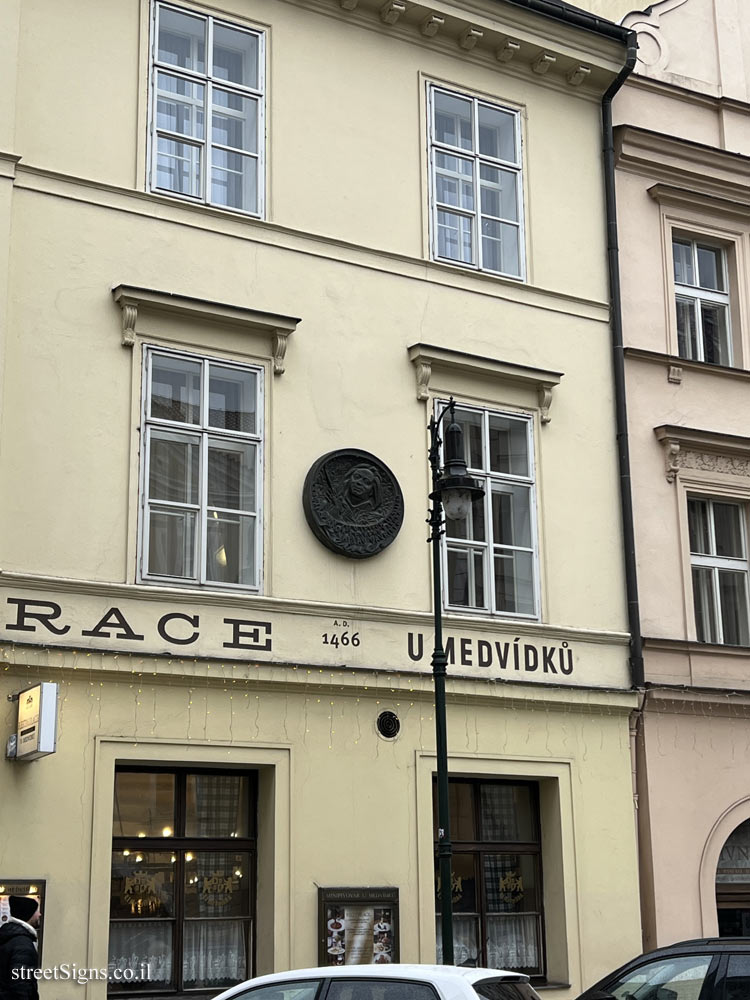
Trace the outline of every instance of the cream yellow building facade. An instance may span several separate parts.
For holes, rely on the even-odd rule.
[[[371,940],[370,960],[434,961],[436,952],[433,797],[435,726],[430,659],[433,635],[431,558],[425,521],[430,488],[426,426],[436,408],[455,396],[471,471],[485,485],[486,501],[444,541],[444,621],[449,653],[448,748],[453,791],[457,960],[525,968],[552,998],[569,998],[640,947],[628,643],[616,464],[601,148],[601,98],[625,64],[624,37],[601,20],[547,15],[518,3],[218,0],[217,4],[5,0],[0,33],[0,370],[2,374],[0,628],[4,694],[13,697],[44,681],[58,685],[56,752],[35,761],[2,761],[2,885],[43,883],[43,966],[121,969],[148,964],[150,977],[112,994],[215,992],[253,974],[353,959],[355,948],[337,928],[357,901],[319,908],[320,890],[361,889],[384,936]],[[306,476],[319,457],[355,448],[372,475],[365,502],[332,479],[329,490],[364,525],[398,483],[404,519],[383,551],[363,559],[332,552],[312,531],[302,505]],[[5,736],[16,732],[19,702],[2,698]],[[66,1000],[82,986],[42,982],[42,995]],[[92,981],[86,995],[103,1000],[108,984]],[[377,729],[384,711],[399,731]]]

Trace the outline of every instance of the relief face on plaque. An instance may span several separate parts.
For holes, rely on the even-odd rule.
[[[308,523],[318,539],[333,552],[352,558],[364,558],[377,554],[394,540],[402,524],[404,508],[401,490],[395,477],[388,467],[372,454],[356,449],[343,449],[328,453],[317,460],[308,471],[303,490],[303,504]]]

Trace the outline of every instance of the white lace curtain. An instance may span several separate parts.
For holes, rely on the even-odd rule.
[[[140,977],[142,965],[147,964],[146,977],[151,984],[167,985],[172,982],[172,923],[151,921],[140,927],[131,922],[112,921],[110,925],[109,948],[109,970],[111,975],[114,970],[135,970]]]
[[[514,969],[535,968],[539,966],[538,938],[538,922],[535,914],[523,914],[525,915],[487,916],[487,949],[489,966],[493,968]]]
[[[478,918],[473,916],[462,916],[454,913],[453,920],[454,961],[456,965],[464,965],[470,967],[478,966],[479,953],[478,940]],[[440,916],[436,918],[437,957],[438,964],[442,964],[442,942]]]
[[[488,916],[486,929],[487,937],[487,960],[489,968],[514,970],[519,969],[538,968],[540,960],[538,940],[538,920],[535,914]],[[478,918],[453,914],[454,961],[456,965],[477,966],[479,962],[478,927]],[[442,964],[442,947],[440,917],[436,919],[437,963]]]
[[[244,929],[242,921],[223,921],[187,921],[184,925],[184,943],[183,974],[185,987],[213,987],[241,981],[247,978],[247,961]]]

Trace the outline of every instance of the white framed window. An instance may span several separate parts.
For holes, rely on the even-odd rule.
[[[515,278],[524,278],[524,258],[520,115],[518,111],[430,85],[429,98],[432,252],[435,259]]]
[[[145,352],[141,495],[142,499],[140,573],[143,580],[259,590],[262,545],[261,534],[263,369],[151,347]]]
[[[467,518],[457,521],[447,521],[444,548],[445,603],[448,608],[479,610],[499,615],[535,618],[539,617],[538,555],[534,464],[531,417],[464,406],[456,406],[455,416],[463,431],[464,455],[470,475],[480,481],[485,491],[484,497],[473,504]]]
[[[260,217],[263,213],[264,189],[264,33],[159,2],[154,5],[151,64],[150,189]]]
[[[741,646],[750,646],[748,593],[747,504],[722,499],[688,496],[688,521],[693,597],[697,639],[702,642]]]
[[[674,234],[672,240],[678,351],[681,358],[728,366],[733,365],[730,321],[730,299],[728,285],[726,251],[720,246],[700,240]]]

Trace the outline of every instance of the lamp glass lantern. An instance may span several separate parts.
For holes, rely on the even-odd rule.
[[[455,418],[455,404],[452,398],[434,426],[435,435],[441,422],[446,413],[450,413],[450,421],[445,429],[444,464],[442,471],[438,468],[433,480],[433,491],[430,496],[440,501],[446,517],[450,520],[460,520],[467,517],[473,502],[482,498],[485,492],[483,487],[472,477],[468,475],[463,446],[463,429]]]

